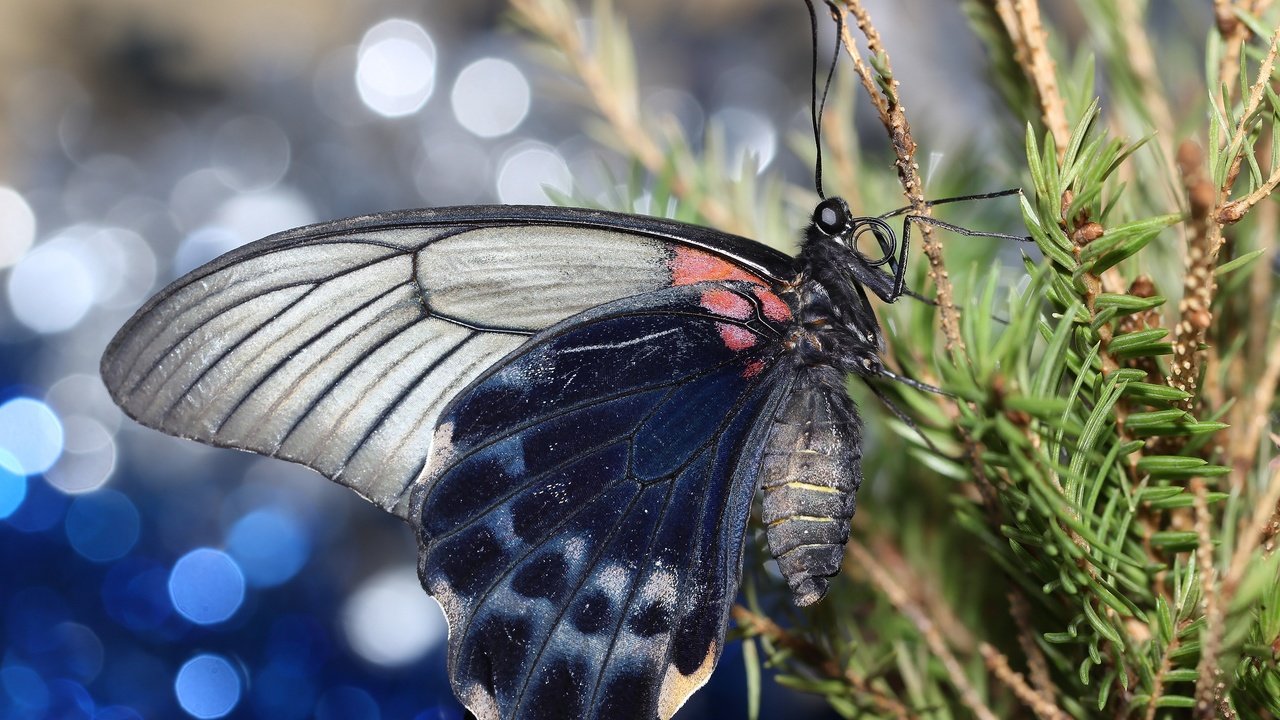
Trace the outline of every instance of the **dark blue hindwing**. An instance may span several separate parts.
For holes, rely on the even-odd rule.
[[[456,693],[480,718],[668,717],[708,678],[721,652],[728,614],[738,587],[744,538],[767,422],[792,379],[789,363],[781,362],[780,328],[767,320],[747,282],[721,282],[670,288],[601,305],[540,333],[461,392],[441,416],[428,476],[411,503],[420,526],[420,570],[424,584],[443,606],[450,625],[449,670]],[[746,303],[754,308],[751,317],[727,317],[719,312]]]

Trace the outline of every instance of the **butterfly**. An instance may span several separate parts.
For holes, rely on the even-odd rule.
[[[313,225],[251,243],[188,274],[153,297],[115,336],[102,358],[101,374],[115,401],[136,421],[169,434],[302,463],[409,522],[418,536],[422,585],[441,603],[450,627],[448,657],[453,690],[479,718],[667,718],[708,678],[723,648],[728,614],[738,586],[748,519],[756,488],[763,487],[767,542],[799,606],[819,600],[840,564],[860,482],[861,428],[844,378],[892,376],[879,361],[884,340],[865,291],[889,303],[902,294],[906,247],[880,218],[856,218],[834,197],[818,205],[797,258],[741,237],[669,220],[591,210],[530,206],[483,206],[395,212]],[[857,246],[863,235],[878,252],[868,257]]]
[[[965,234],[993,237],[899,210],[879,216],[855,217],[843,200],[831,196],[817,204],[795,257],[743,237],[671,220],[594,210],[535,206],[474,206],[391,212],[323,223],[281,233],[239,248],[182,277],[157,294],[120,329],[102,356],[101,375],[114,401],[137,422],[172,435],[306,464],[407,522],[418,537],[421,584],[441,605],[449,626],[448,665],[452,688],[463,704],[481,720],[669,718],[709,677],[720,656],[742,569],[744,542],[755,493],[762,489],[765,538],[797,606],[820,601],[840,567],[861,480],[862,427],[845,378],[887,379],[938,392],[883,366],[884,337],[867,293],[889,304],[910,292],[904,282],[912,222],[925,222]],[[941,200],[932,204],[1006,195],[1011,191]],[[903,215],[900,237],[885,221]],[[814,133],[822,111],[814,90]],[[814,179],[822,197],[820,153]]]

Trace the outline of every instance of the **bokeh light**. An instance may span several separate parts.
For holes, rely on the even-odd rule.
[[[178,248],[173,261],[173,270],[175,275],[183,275],[227,252],[233,250],[243,244],[242,238],[231,230],[216,226],[205,226],[196,229],[184,238]]]
[[[703,135],[705,127],[705,113],[701,104],[692,94],[675,88],[657,88],[646,94],[642,103],[650,117],[660,118],[669,117],[675,120],[688,138],[699,138]]]
[[[8,294],[15,316],[26,326],[40,333],[63,332],[75,327],[95,305],[120,308],[135,308],[149,293],[155,277],[155,257],[148,244],[136,231],[120,227],[80,224],[63,228],[29,252],[14,268],[8,284]]]
[[[6,451],[0,451],[0,519],[8,518],[21,506],[27,495],[27,480],[25,476],[11,469],[17,466],[17,461]]]
[[[218,170],[210,167],[200,167],[190,171],[176,179],[167,193],[167,206],[178,228],[185,232],[190,232],[210,223],[217,209],[237,192],[226,184]],[[167,238],[171,244],[177,238]]]
[[[132,708],[121,705],[114,705],[98,709],[92,720],[143,720],[142,715]]]
[[[489,153],[475,137],[467,133],[456,132],[433,132],[423,137],[423,146],[415,172],[414,182],[420,195],[430,206],[470,203],[485,197],[484,188],[489,182],[493,163]]]
[[[358,65],[358,49],[353,46],[343,46],[332,50],[317,62],[312,78],[312,91],[318,108],[326,118],[342,126],[357,126],[369,120],[367,110],[360,96],[357,82],[353,82]]]
[[[267,118],[256,116],[240,116],[227,121],[214,134],[210,159],[218,178],[229,187],[242,192],[268,189],[283,178],[290,164],[291,148],[288,137],[278,124]]]
[[[130,551],[138,539],[140,528],[140,517],[134,504],[123,494],[112,490],[103,490],[75,498],[68,509],[65,519],[65,532],[72,547],[82,556],[94,562],[105,562],[118,559]]]
[[[378,704],[369,693],[359,688],[347,686],[341,686],[330,689],[322,696],[317,704],[314,720],[347,720],[351,718],[359,718],[363,720],[380,720],[381,714]]]
[[[36,221],[34,213],[24,197],[11,187],[0,185],[0,268],[7,267],[17,262],[33,244],[36,231]]]
[[[79,623],[67,621],[58,624],[52,628],[51,634],[55,643],[50,654],[58,666],[61,673],[81,683],[90,684],[99,674],[103,668],[105,657],[105,648],[99,636],[89,627]]]
[[[48,687],[50,695],[50,701],[46,717],[62,720],[96,720],[95,704],[88,690],[81,684],[65,678],[54,678],[48,681]]]
[[[343,612],[343,627],[349,644],[361,656],[377,665],[398,666],[413,662],[443,642],[447,632],[445,621],[438,605],[423,592],[414,566],[410,565],[380,572],[367,580],[349,598]]]
[[[754,163],[754,172],[758,173],[770,165],[776,154],[778,141],[776,129],[768,119],[759,113],[738,107],[728,107],[715,112],[710,121],[723,130],[725,137],[727,170],[731,177],[740,178],[748,162]]]
[[[566,194],[572,187],[572,178],[567,163],[554,149],[544,144],[530,141],[519,145],[505,155],[500,164],[496,183],[497,193],[503,203],[514,204],[546,204],[550,202],[550,198],[543,188],[547,186]]]
[[[156,561],[135,555],[127,557],[111,565],[102,584],[101,601],[108,614],[116,623],[136,632],[152,631],[158,629],[173,617],[173,607],[168,588],[169,570]]]
[[[156,256],[147,242],[137,231],[123,227],[97,227],[87,226],[82,228],[77,241],[84,247],[78,253],[90,259],[88,266],[94,282],[94,302],[102,307],[133,310],[146,300],[152,292],[156,274]]]
[[[431,95],[435,84],[436,64],[436,50],[433,41],[422,26],[412,21],[394,18],[382,21],[368,30],[361,41],[356,68],[356,82],[361,100],[374,112],[387,117],[398,117],[411,114],[421,109]]]
[[[66,331],[80,322],[91,308],[94,299],[92,271],[87,266],[85,257],[63,243],[51,242],[35,246],[12,270],[8,279],[8,298],[14,314],[21,323],[38,333],[54,333]]]
[[[22,503],[6,520],[7,525],[25,533],[39,533],[48,530],[61,523],[64,512],[69,502],[66,494],[54,488],[41,478],[28,478],[26,497]],[[0,453],[0,460],[5,456]]]
[[[96,371],[92,372],[77,372],[66,374],[53,383],[45,395],[44,400],[58,417],[73,417],[77,416],[90,417],[97,421],[112,437],[119,428],[124,417],[122,412],[111,399],[102,379]]]
[[[227,541],[227,551],[239,564],[249,584],[258,587],[268,587],[278,585],[292,578],[304,565],[310,553],[310,543],[305,531],[296,518],[286,511],[274,509],[260,509],[251,512],[239,519],[230,530]]]
[[[240,245],[277,232],[313,223],[317,218],[314,210],[304,196],[296,190],[285,186],[277,186],[270,189],[256,192],[238,194],[228,199],[214,214],[213,223],[231,233]]]
[[[222,622],[230,618],[243,603],[245,591],[245,578],[235,560],[222,551],[210,548],[199,548],[186,554],[176,562],[169,576],[169,593],[175,609],[190,621],[204,625]]]
[[[45,403],[29,397],[17,397],[0,405],[0,452],[0,463],[9,471],[26,475],[42,473],[53,465],[62,453],[64,440],[63,428],[57,416]]]
[[[69,618],[70,612],[66,601],[61,593],[47,586],[36,585],[20,589],[9,596],[3,611],[5,637],[9,650],[24,655],[40,654],[48,651],[57,644],[50,633],[50,629]]]
[[[19,715],[33,718],[42,717],[49,708],[51,699],[49,688],[42,677],[31,668],[17,664],[8,664],[0,670],[0,686],[8,700],[7,704],[14,708]]]
[[[92,418],[77,414],[70,414],[62,419],[64,434],[64,452],[55,464],[45,472],[45,478],[50,484],[67,493],[82,493],[98,489],[109,479],[115,467],[116,457],[116,444],[113,435],[103,424]]]
[[[191,716],[202,719],[219,718],[228,714],[239,703],[242,688],[241,681],[235,667],[224,657],[212,654],[201,654],[187,661],[178,672],[174,682],[174,690],[180,705]]]
[[[301,720],[311,717],[318,695],[318,690],[313,676],[305,666],[289,661],[273,661],[254,674],[255,681],[251,689],[251,701],[258,717],[280,720]]]
[[[490,138],[506,135],[518,127],[528,114],[530,106],[530,87],[523,73],[513,64],[505,60],[489,57],[475,61],[462,70],[455,81],[451,95],[453,114],[461,126],[479,137]]]

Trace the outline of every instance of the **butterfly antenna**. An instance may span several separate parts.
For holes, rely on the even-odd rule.
[[[821,119],[825,108],[825,104],[833,79],[839,56],[841,37],[843,36],[844,22],[843,15],[832,0],[824,0],[837,24],[837,36],[834,50],[820,98],[818,92],[818,37],[817,14],[812,0],[805,0],[811,23],[811,118],[816,150],[815,171],[815,187],[819,197],[825,199],[822,183],[822,164]]]
[[[1004,190],[936,199],[924,203],[925,207],[934,207],[939,205],[977,200],[984,200],[1023,194],[1021,188],[1012,188]],[[897,216],[913,210],[913,206],[908,205],[878,216],[881,220]]]
[[[945,457],[944,453],[926,436],[920,426],[900,408],[877,386],[864,378],[865,383],[871,391],[891,412],[895,417],[916,432],[916,433],[934,454]],[[895,379],[905,379],[891,373],[883,372],[883,376]],[[940,394],[949,394],[940,390]]]

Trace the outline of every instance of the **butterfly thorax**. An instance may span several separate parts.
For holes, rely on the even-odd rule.
[[[879,366],[879,356],[883,349],[883,338],[881,329],[864,290],[842,267],[851,251],[828,240],[809,240],[800,254],[801,276],[794,297],[798,310],[792,337],[796,360],[806,365],[828,365],[847,373],[873,375]]]

